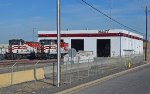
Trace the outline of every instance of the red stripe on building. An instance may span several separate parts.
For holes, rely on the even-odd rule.
[[[135,36],[123,33],[84,33],[80,34],[61,34],[61,37],[117,37],[121,36],[122,37],[126,37],[139,40],[144,40],[142,38]],[[38,37],[57,37],[57,34],[38,34]]]

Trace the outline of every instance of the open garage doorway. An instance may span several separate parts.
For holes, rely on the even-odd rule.
[[[111,47],[110,43],[110,39],[97,39],[97,57],[110,57],[110,47],[111,49],[110,45]]]
[[[72,48],[76,49],[77,53],[79,50],[82,50],[83,52],[84,48],[84,39],[71,39],[71,48]]]

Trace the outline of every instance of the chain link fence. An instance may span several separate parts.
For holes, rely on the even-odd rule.
[[[1,64],[0,71],[0,94],[21,94],[31,92],[37,88],[38,88],[38,85],[41,80],[41,84],[44,77],[44,73],[43,68],[48,65],[48,66],[52,66],[48,63],[44,63],[41,61],[37,61],[30,63],[27,64],[25,61],[25,63],[17,62],[16,62],[10,65],[5,64],[2,66]],[[49,62],[48,60],[47,62]]]
[[[64,64],[61,69],[62,70],[61,75],[62,83],[69,84],[67,83],[71,84],[75,82],[80,79],[84,80],[86,78],[90,78],[96,76],[98,76],[107,75],[105,74],[120,72],[120,71],[128,69],[136,66],[139,65],[143,64],[143,56],[138,55],[134,55],[134,56],[121,57],[117,57],[109,58],[111,57],[103,58],[96,58],[94,61],[89,59],[90,60],[83,60],[75,63],[72,61],[64,62]]]
[[[147,61],[150,62],[150,50],[148,50],[147,53]]]
[[[44,94],[45,90],[42,90],[46,88],[50,90],[49,92],[54,93],[58,91],[73,87],[74,86],[91,81],[97,79],[128,69],[139,65],[144,64],[143,59],[144,59],[143,55],[130,55],[132,56],[120,57],[106,57],[91,59],[79,60],[75,62],[73,61],[61,62],[61,84],[60,88],[56,88],[57,82],[57,63],[55,62],[47,61],[47,63],[40,63],[43,61],[37,61],[30,64],[23,63],[21,64],[17,62],[16,61],[13,65],[1,66],[0,69],[0,94],[20,94],[35,93],[35,91],[39,92],[35,94]]]

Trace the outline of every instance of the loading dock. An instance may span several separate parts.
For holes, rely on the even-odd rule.
[[[111,49],[110,44],[110,39],[97,39],[97,57],[110,57],[110,47]]]

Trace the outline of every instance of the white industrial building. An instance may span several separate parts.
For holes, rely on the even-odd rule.
[[[104,57],[123,56],[131,54],[143,54],[143,36],[140,35],[135,33],[120,29],[115,29],[111,30],[102,30],[104,31],[98,30],[71,30],[61,31],[61,38],[64,42],[69,43],[69,47],[71,48],[75,48],[78,52],[80,50],[87,51],[93,51],[95,56],[98,57]],[[56,40],[57,38],[57,31],[38,31],[38,41],[42,39],[52,39]]]

